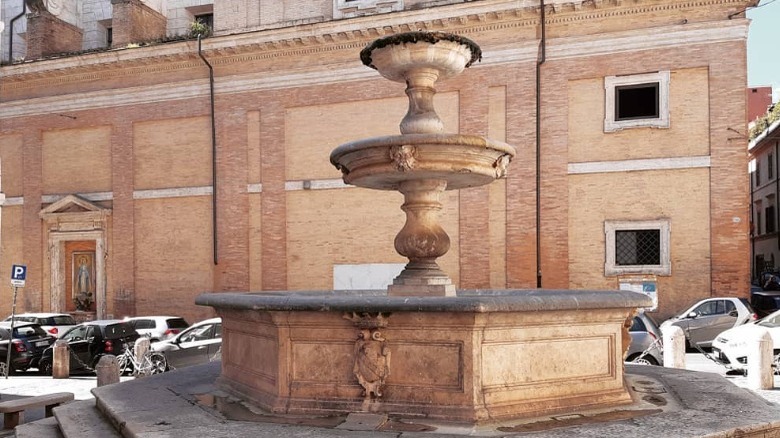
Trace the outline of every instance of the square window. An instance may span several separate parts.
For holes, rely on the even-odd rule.
[[[604,128],[605,132],[611,132],[631,128],[653,127],[658,128],[666,128],[670,127],[669,106],[669,91],[670,71],[662,71],[661,72],[626,76],[611,76],[605,78],[605,121]]]
[[[671,275],[670,248],[670,221],[665,219],[645,221],[605,221],[605,240],[606,246],[605,275],[610,276],[626,274],[642,274]]]
[[[615,120],[619,121],[652,118],[659,118],[659,97],[658,99],[659,83],[651,83],[634,85],[620,86],[616,87],[615,92]]]

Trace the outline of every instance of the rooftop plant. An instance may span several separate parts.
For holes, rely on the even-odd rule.
[[[774,123],[780,119],[780,103],[776,103],[769,109],[767,113],[762,116],[757,118],[753,126],[750,130],[749,135],[750,140],[752,141],[767,129]]]

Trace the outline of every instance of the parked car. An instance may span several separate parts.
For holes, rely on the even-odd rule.
[[[719,334],[713,342],[712,347],[712,356],[729,368],[738,371],[745,371],[747,362],[747,341],[751,335],[750,330],[757,326],[766,328],[772,338],[774,353],[776,356],[780,351],[780,311],[777,311],[758,321],[729,329]]]
[[[759,319],[763,318],[780,309],[780,291],[769,291],[759,290],[757,291],[751,291],[751,297],[750,302],[753,308],[756,312]]]
[[[14,320],[17,321],[28,322],[38,324],[48,333],[56,338],[76,325],[77,323],[71,315],[64,313],[26,313],[14,315]],[[10,321],[12,316],[8,316],[4,321]]]
[[[128,317],[124,319],[142,336],[148,336],[151,342],[156,342],[169,339],[180,333],[183,330],[189,327],[188,321],[180,317],[168,316],[144,316],[142,317]]]
[[[0,366],[0,375],[5,375],[7,371],[5,367],[7,358],[9,343],[9,339],[11,346],[10,369],[11,373],[17,370],[24,371],[30,368],[36,368],[41,358],[43,351],[55,342],[55,338],[47,333],[37,324],[22,322],[14,323],[13,334],[11,332],[11,322],[2,322],[0,325],[0,360],[2,363]]]
[[[697,346],[706,348],[710,346],[718,334],[730,328],[738,326],[757,319],[756,313],[746,298],[722,297],[704,299],[694,304],[678,315],[663,322],[661,328],[671,325],[679,326],[683,331],[685,335],[687,347]]]
[[[174,369],[208,362],[217,355],[220,350],[222,341],[221,337],[222,329],[222,323],[221,318],[213,318],[196,323],[173,338],[166,341],[161,341],[151,345],[151,350],[165,354],[167,365],[166,369]]]
[[[119,320],[98,320],[78,324],[59,338],[66,341],[70,349],[70,371],[92,371],[103,354],[121,355],[125,349],[131,347],[140,336],[127,322]],[[40,371],[44,374],[51,374],[53,358],[53,347],[49,347],[44,351],[40,361]]]
[[[653,365],[659,365],[663,364],[662,334],[656,322],[645,311],[641,311],[633,318],[633,322],[629,332],[632,341],[626,354],[626,362],[632,362]]]

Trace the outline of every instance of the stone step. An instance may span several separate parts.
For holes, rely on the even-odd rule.
[[[15,435],[10,435],[18,438],[64,438],[59,428],[59,425],[55,417],[49,417],[40,420],[20,425],[15,428]]]
[[[121,436],[114,428],[107,418],[98,410],[94,398],[89,400],[79,401],[63,405],[54,409],[54,416],[59,424],[60,431],[65,438],[119,438]]]

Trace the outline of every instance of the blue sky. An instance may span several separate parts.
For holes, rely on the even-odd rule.
[[[749,31],[748,40],[748,86],[765,86],[770,85],[774,87],[774,101],[780,100],[780,0],[763,0],[759,3],[760,7],[752,9],[747,12],[747,17],[752,20]]]

